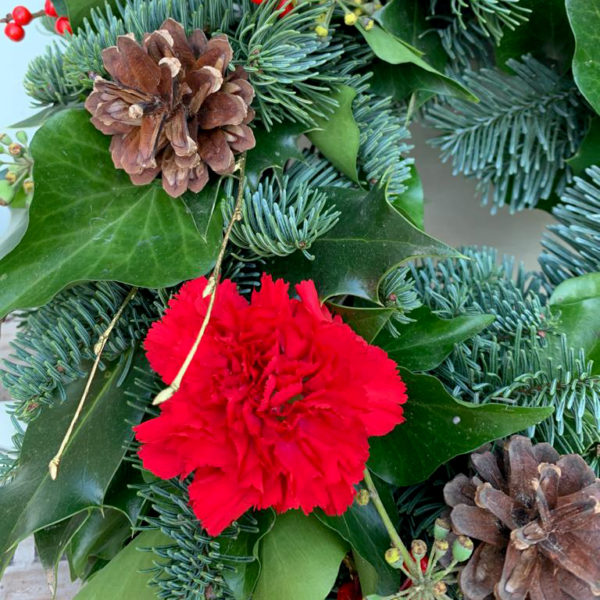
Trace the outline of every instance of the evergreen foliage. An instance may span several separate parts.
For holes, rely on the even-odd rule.
[[[303,180],[299,183],[285,175],[282,179],[265,177],[254,191],[247,186],[244,191],[245,199],[242,210],[243,220],[234,224],[231,239],[234,244],[243,249],[250,250],[258,257],[285,256],[299,249],[309,261],[314,258],[309,252],[311,244],[319,237],[331,229],[337,223],[340,213],[332,206],[327,206],[327,195],[317,189],[309,189],[309,183]],[[227,200],[222,205],[225,222],[230,223],[236,203],[232,190],[232,181],[230,178],[226,185]]]
[[[153,511],[145,518],[149,528],[158,529],[172,539],[172,545],[151,548],[158,558],[151,583],[156,589],[156,597],[170,599],[203,600],[208,597],[217,600],[235,599],[223,576],[224,571],[232,570],[233,566],[254,561],[254,556],[237,556],[229,555],[221,551],[221,544],[228,539],[236,539],[243,534],[258,534],[257,522],[251,515],[247,514],[227,528],[217,540],[204,532],[190,506],[187,488],[188,482],[173,479],[166,481],[158,481],[145,485],[138,493],[148,502]]]
[[[415,282],[411,275],[410,268],[406,266],[402,266],[388,273],[383,279],[380,286],[380,297],[382,302],[388,307],[394,307],[396,310],[390,322],[388,322],[388,327],[393,335],[401,335],[395,326],[409,323],[414,321],[407,314],[423,305],[420,300],[419,294],[415,288]]]
[[[427,109],[427,123],[442,132],[440,136],[431,141],[433,145],[440,148],[442,160],[452,159],[454,175],[459,173],[479,179],[478,190],[485,204],[491,200],[493,212],[507,203],[512,211],[534,206],[541,200],[547,200],[554,193],[561,193],[572,174],[565,160],[574,154],[586,130],[588,119],[581,97],[572,80],[560,77],[557,73],[531,57],[523,57],[522,61],[509,60],[507,64],[515,72],[512,76],[497,69],[483,68],[477,71],[466,69],[462,81],[480,100],[479,104],[456,98],[449,98],[446,102],[432,105]]]
[[[556,285],[569,278],[600,270],[600,168],[595,166],[586,169],[586,177],[575,178],[573,185],[567,188],[561,198],[562,203],[553,208],[553,214],[559,223],[547,227],[554,235],[543,235],[542,244],[545,250],[540,256],[539,260],[542,270],[551,284]]]

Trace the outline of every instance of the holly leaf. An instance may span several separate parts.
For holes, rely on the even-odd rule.
[[[322,299],[326,300],[332,296],[348,294],[378,303],[378,288],[381,277],[391,269],[404,262],[418,258],[433,256],[443,258],[461,256],[456,251],[418,229],[386,201],[384,190],[377,189],[367,192],[360,190],[329,187],[325,189],[330,200],[342,212],[337,225],[311,244],[311,252],[316,258],[310,262],[300,253],[295,253],[285,258],[275,259],[270,262],[269,272],[295,283],[308,279],[313,279]]]
[[[105,600],[109,599],[120,600],[147,600],[155,595],[148,584],[153,575],[151,571],[155,565],[156,555],[148,549],[153,547],[168,546],[172,545],[171,539],[159,530],[148,530],[141,533],[122,550],[83,587],[73,600]]]
[[[403,183],[408,187],[402,194],[392,196],[387,198],[394,208],[409,219],[419,229],[424,230],[424,197],[421,179],[414,165],[410,165],[410,178]]]
[[[579,176],[583,174],[586,168],[591,166],[600,164],[600,117],[596,116],[592,120],[589,128],[576,153],[566,161],[570,166],[574,174]]]
[[[401,368],[400,373],[407,387],[408,400],[404,407],[406,422],[398,426],[387,436],[370,438],[370,450],[369,468],[386,481],[397,486],[408,486],[424,481],[441,465],[458,455],[468,453],[489,442],[519,432],[548,418],[553,412],[553,407],[527,408],[498,404],[474,405],[456,399],[449,395],[439,380],[432,376],[415,374]]]
[[[261,569],[259,554],[260,542],[271,530],[275,521],[275,512],[271,509],[254,513],[252,516],[256,521],[253,532],[246,531],[242,532],[234,539],[230,537],[217,538],[220,554],[232,557],[244,557],[253,556],[255,560],[251,562],[242,561],[223,571],[223,576],[231,592],[236,600],[249,600],[257,583]]]
[[[291,599],[296,600],[324,600],[332,588],[336,580],[340,565],[347,551],[347,544],[334,532],[312,515],[306,516],[295,510],[278,515],[272,530],[262,540],[260,552],[262,568],[252,599],[257,600]]]
[[[443,319],[432,313],[430,309],[424,306],[411,312],[410,317],[414,322],[402,325],[399,336],[395,337],[387,330],[382,330],[373,343],[382,348],[388,353],[389,357],[401,366],[414,371],[428,371],[438,367],[452,351],[455,345],[472,337],[490,325],[496,318],[492,315],[485,314],[460,316],[452,319]]]
[[[346,306],[330,303],[329,307],[337,314],[360,336],[370,343],[374,340],[384,327],[390,320],[396,312],[395,308],[375,307],[354,307]]]
[[[72,383],[67,387],[67,400],[63,402],[57,397],[53,406],[44,409],[38,418],[30,423],[25,433],[18,472],[14,478],[0,489],[0,512],[2,519],[0,530],[0,573],[6,565],[15,545],[32,533],[91,508],[104,506],[106,492],[124,456],[126,443],[133,437],[132,425],[141,419],[142,411],[130,405],[124,397],[129,392],[139,392],[133,381],[140,376],[136,369],[147,365],[143,352],[138,352],[123,382],[128,360],[109,365],[104,371],[97,374],[91,386],[91,390],[62,459],[57,481],[52,481],[47,466],[58,449],[70,423],[86,382],[85,378]]]
[[[35,199],[30,209],[28,230],[19,245],[0,262],[0,317],[13,310],[43,305],[61,290],[72,283],[91,280],[111,280],[144,287],[165,287],[205,274],[214,263],[220,245],[222,221],[218,210],[210,222],[205,237],[199,234],[193,219],[182,200],[170,198],[162,189],[158,181],[146,186],[134,186],[124,172],[114,168],[108,149],[110,139],[90,125],[88,112],[68,109],[52,117],[35,135],[31,148],[34,159]]]
[[[303,160],[303,156],[298,147],[298,139],[306,130],[306,126],[296,123],[284,123],[275,125],[268,131],[263,126],[257,126],[254,130],[256,145],[254,149],[248,151],[245,170],[246,180],[251,187],[256,188],[261,177],[265,170],[272,169],[281,172],[289,159]]]
[[[307,134],[310,140],[335,167],[353,181],[359,183],[357,168],[357,160],[360,142],[360,134],[352,110],[352,103],[357,93],[352,87],[341,85],[333,95],[338,104],[338,108],[332,114],[317,120],[315,129]]]
[[[116,0],[58,0],[58,5],[56,0],[54,2],[58,15],[68,15],[73,31],[82,26],[84,19],[89,17],[92,9],[97,8],[103,9],[107,4],[115,8],[116,4]]]
[[[572,64],[574,79],[580,91],[590,103],[596,112],[600,114],[600,6],[597,1],[583,0],[566,0],[565,4],[571,28],[575,37],[575,51]]]
[[[555,62],[559,67],[560,72],[564,73],[569,69],[574,50],[574,41],[567,17],[564,0],[520,0],[519,5],[531,10],[528,16],[528,21],[520,24],[514,28],[504,27],[502,37],[495,49],[497,64],[503,67],[510,58],[520,60],[523,55],[530,54],[543,62],[549,59]]]
[[[594,361],[593,373],[600,373],[600,273],[592,273],[565,280],[556,287],[549,300],[551,311],[560,317],[557,333],[564,333],[567,337],[568,345],[576,349],[581,348],[585,351],[586,358]],[[549,340],[555,353],[559,353],[560,340],[557,336]]]
[[[386,551],[390,546],[390,540],[389,535],[372,501],[361,507],[357,502],[353,502],[347,510],[340,516],[328,516],[318,508],[314,513],[319,520],[342,536],[350,545],[354,553],[367,562],[374,568],[377,574],[377,582],[374,591],[383,594],[392,594],[398,591],[402,578],[401,572],[391,567],[385,560],[384,556]],[[373,477],[380,496],[390,514],[396,514],[396,509],[393,497],[387,485]]]

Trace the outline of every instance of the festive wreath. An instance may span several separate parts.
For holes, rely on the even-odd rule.
[[[40,112],[17,128],[38,126],[30,147],[23,132],[1,138],[5,157],[0,196],[12,213],[11,229],[0,243],[0,317],[13,312],[21,323],[12,358],[5,362],[2,382],[14,399],[11,409],[17,429],[14,452],[2,458],[0,497],[0,574],[19,542],[31,534],[53,586],[60,557],[66,555],[72,577],[85,581],[77,600],[99,599],[374,600],[422,599],[587,600],[600,595],[600,345],[600,69],[599,0],[375,0],[87,0],[48,0],[38,13],[19,5],[4,19],[6,36],[17,42],[37,17],[60,36],[27,70],[24,85]],[[451,248],[423,231],[423,193],[411,153],[409,127],[417,120],[439,130],[433,142],[458,173],[477,179],[481,199],[497,207],[550,209],[557,221],[544,238],[539,272],[527,272],[489,248]]]

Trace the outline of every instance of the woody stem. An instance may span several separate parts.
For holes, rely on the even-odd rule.
[[[209,279],[205,289],[203,293],[203,297],[210,295],[207,311],[196,339],[184,362],[180,368],[176,376],[170,385],[159,393],[153,400],[153,405],[158,405],[172,397],[177,392],[202,340],[210,320],[216,296],[217,286],[220,276],[222,263],[225,253],[235,222],[242,220],[242,210],[244,194],[245,173],[246,153],[241,156],[239,163],[239,184],[235,208],[231,219],[226,229],[213,272]]]
[[[46,14],[44,10],[40,10],[31,14],[31,19],[33,20],[37,18],[43,17]],[[8,13],[5,18],[0,18],[0,23],[8,23],[13,21],[13,19],[12,14]]]

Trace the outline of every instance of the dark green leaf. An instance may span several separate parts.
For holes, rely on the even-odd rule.
[[[221,188],[221,180],[209,183],[200,193],[185,193],[181,198],[193,220],[199,234],[206,240],[214,221],[215,222],[221,218],[219,210],[215,216],[215,210],[223,194]]]
[[[60,4],[56,6],[58,14],[68,14],[72,27],[74,31],[82,25],[85,18],[89,17],[90,13],[93,8],[103,8],[107,3],[114,7],[116,4],[116,0],[60,0]],[[67,9],[66,13],[58,8],[63,5]]]
[[[305,279],[313,279],[321,298],[327,299],[333,296],[349,294],[378,303],[377,291],[381,277],[398,264],[417,258],[431,256],[444,257],[458,257],[458,253],[446,245],[420,231],[386,201],[384,191],[376,189],[368,192],[338,188],[325,188],[331,201],[341,212],[340,220],[336,226],[313,243],[310,251],[316,258],[312,261],[307,260],[300,252],[283,259],[278,259],[271,262],[270,272],[287,280],[296,283]]]
[[[0,317],[13,310],[43,305],[62,289],[71,283],[89,280],[113,280],[145,287],[169,286],[206,273],[214,263],[221,238],[220,211],[216,211],[205,239],[200,235],[182,200],[171,198],[161,189],[159,181],[147,186],[133,186],[125,173],[114,168],[108,149],[110,138],[100,133],[90,124],[88,112],[68,109],[53,117],[34,135],[32,153],[35,159],[34,176],[36,184],[35,199],[30,210],[29,227],[20,245],[0,262]]]
[[[542,421],[552,414],[552,407],[536,408],[526,408],[497,404],[475,405],[451,397],[436,378],[428,375],[418,375],[404,369],[399,369],[407,388],[408,400],[405,406],[406,422],[398,426],[388,436],[371,438],[371,455],[368,466],[386,481],[398,486],[408,486],[424,481],[440,466],[455,456],[473,451],[485,443],[516,433]]]
[[[600,113],[600,5],[597,0],[566,0],[566,7],[570,25],[575,37],[575,52],[572,65],[574,78],[579,89],[597,113]]]
[[[519,25],[514,29],[504,28],[502,37],[499,44],[495,50],[497,63],[503,67],[510,58],[520,60],[523,55],[530,54],[543,62],[549,59],[555,62],[563,73],[569,69],[574,49],[574,39],[568,23],[564,0],[520,0],[519,5],[531,9],[528,21]]]
[[[343,85],[333,94],[339,105],[333,114],[317,121],[317,128],[308,133],[309,139],[334,166],[352,180],[358,184],[357,160],[360,142],[360,134],[352,110],[352,103],[356,95],[355,89]]]
[[[329,304],[332,311],[340,315],[345,322],[359,335],[364,338],[367,342],[371,343],[389,321],[396,311],[395,309],[382,307],[352,307],[333,304]]]
[[[557,332],[566,334],[569,346],[576,349],[583,348],[588,359],[594,360],[594,373],[600,373],[600,273],[592,273],[566,280],[556,287],[550,299],[551,311],[561,317]],[[554,345],[558,346],[558,340],[550,340]]]
[[[229,588],[232,592],[236,600],[249,600],[258,580],[261,568],[259,554],[260,542],[272,528],[275,521],[275,512],[270,509],[252,514],[257,521],[256,527],[257,531],[253,533],[243,532],[235,539],[225,537],[216,539],[219,543],[219,552],[223,555],[241,557],[254,556],[255,560],[251,562],[241,562],[230,569],[223,570],[223,576]]]
[[[567,160],[574,174],[579,176],[583,174],[586,168],[595,165],[600,165],[600,117],[595,116],[591,122],[590,127],[585,136],[575,155]]]
[[[143,532],[131,542],[106,566],[96,574],[92,580],[83,587],[73,600],[149,600],[155,597],[153,590],[147,585],[153,574],[146,572],[153,567],[156,556],[153,552],[147,551],[150,547],[171,545],[171,539],[159,530],[151,530]]]
[[[410,312],[410,318],[415,321],[402,326],[398,337],[393,337],[389,331],[383,330],[375,340],[374,344],[384,349],[392,359],[401,366],[413,371],[428,371],[434,369],[451,353],[455,344],[468,339],[487,327],[494,321],[494,316],[485,314],[460,316],[452,319],[442,319],[432,313],[430,309],[425,306]]]
[[[110,365],[104,371],[97,374],[82,413],[78,420],[64,455],[56,482],[50,479],[47,465],[58,449],[71,420],[85,384],[84,379],[72,383],[67,390],[67,401],[45,409],[26,429],[19,469],[14,479],[0,489],[0,512],[2,519],[0,530],[0,571],[15,544],[34,532],[61,521],[89,508],[103,506],[106,492],[124,456],[124,446],[133,436],[131,425],[140,420],[142,412],[128,403],[126,393],[139,390],[134,385],[135,378],[140,378],[135,368],[147,365],[144,355],[140,352],[135,357],[129,372],[122,385],[118,385],[123,373],[124,366]],[[127,361],[123,361],[118,365],[126,365]]]
[[[313,516],[306,516],[298,511],[290,511],[278,516],[272,529],[263,539],[260,552],[262,568],[252,600],[292,599],[297,600],[324,600],[334,585],[341,562],[347,551],[347,545],[339,536]]]
[[[259,126],[254,129],[256,144],[255,148],[248,152],[245,171],[247,182],[255,189],[265,169],[274,169],[281,170],[289,159],[303,160],[303,156],[298,147],[298,137],[307,130],[305,125],[287,122],[275,125],[268,131],[263,127]]]
[[[409,219],[419,229],[424,230],[424,198],[423,189],[420,177],[414,165],[410,166],[411,178],[403,183],[407,186],[407,190],[400,195],[388,199],[394,208]]]
[[[350,545],[353,551],[375,568],[377,575],[377,583],[374,591],[383,594],[391,594],[398,590],[401,583],[402,575],[398,570],[391,568],[384,558],[385,552],[390,546],[390,540],[389,535],[372,501],[362,507],[354,501],[344,514],[338,517],[325,515],[321,510],[315,511],[315,515],[320,521],[340,534]],[[379,481],[375,478],[379,494],[389,513],[393,515],[397,512],[391,492],[384,482]],[[363,593],[367,593],[365,588],[363,586]]]

